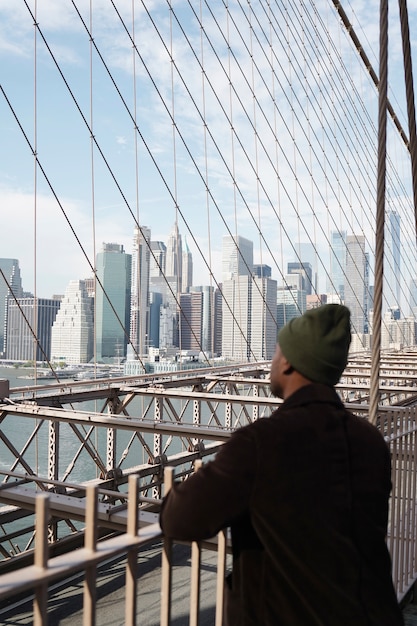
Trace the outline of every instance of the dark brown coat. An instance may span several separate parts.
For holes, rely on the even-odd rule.
[[[396,626],[403,623],[391,580],[391,560],[385,544],[389,497],[391,488],[389,451],[379,431],[367,422],[347,411],[333,388],[313,383],[292,394],[272,416],[258,421],[235,432],[213,460],[183,483],[177,483],[164,501],[161,514],[161,525],[166,535],[181,540],[200,540],[214,535],[221,529],[231,525],[233,552],[233,572],[227,595],[227,623],[231,626],[249,625],[290,626]]]

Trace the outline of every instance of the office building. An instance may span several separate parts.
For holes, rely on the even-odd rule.
[[[16,259],[4,258],[0,258],[0,268],[1,272],[0,277],[0,355],[4,355],[6,351],[7,325],[8,303],[9,299],[19,298],[23,297],[23,293],[19,261]]]
[[[365,252],[365,237],[361,235],[348,235],[346,239],[346,276],[344,292],[346,306],[350,309],[351,313],[352,333],[361,335],[362,333],[367,332],[368,324],[369,273],[369,258]]]
[[[181,293],[188,293],[193,282],[193,264],[192,255],[187,243],[186,239],[184,237],[184,244],[182,254],[182,278]]]
[[[346,231],[342,230],[340,231],[331,231],[330,248],[330,265],[327,276],[327,294],[340,297],[332,300],[335,302],[343,302],[344,298],[345,286],[346,262],[347,255],[346,248]]]
[[[165,276],[166,272],[166,253],[167,249],[165,243],[161,241],[151,241],[150,244],[151,249],[150,256],[150,266],[149,273],[151,283],[154,278]]]
[[[28,361],[45,361],[50,360],[51,350],[51,332],[60,304],[60,300],[52,299],[36,298],[32,296],[15,299],[8,298],[7,324],[6,347],[6,356],[7,360]]]
[[[400,216],[397,211],[391,210],[387,212],[385,224],[385,233],[384,246],[385,250],[384,267],[383,298],[383,312],[393,307],[397,308],[401,311],[401,290],[400,286],[401,270],[401,244],[400,221]]]
[[[123,245],[112,243],[104,243],[101,252],[97,254],[96,264],[97,274],[95,302],[96,351],[96,358],[99,363],[125,356],[130,326],[131,273],[131,255],[125,253]]]
[[[260,278],[255,276],[252,281],[251,285],[252,291],[251,299],[250,334],[250,344],[251,358],[259,361],[272,359],[275,353],[277,336],[277,282],[269,278]]]
[[[282,287],[278,287],[277,292],[277,326],[278,330],[286,324],[292,319],[301,315],[305,312],[307,307],[306,300],[306,294],[298,288],[298,282],[295,284],[287,284]],[[300,281],[301,277],[294,275],[288,275],[288,280],[292,279],[292,281],[296,280]]]
[[[94,299],[88,295],[86,281],[80,280],[74,280],[69,283],[52,327],[51,340],[51,361],[61,361],[67,364],[73,364],[89,363],[93,358],[93,315]]]
[[[250,276],[253,272],[253,242],[241,236],[232,237],[228,235],[223,237],[222,244],[222,282],[233,279],[239,276]]]
[[[150,242],[151,230],[145,227],[135,227],[132,251],[131,264],[131,295],[130,318],[130,343],[127,350],[127,358],[134,359],[147,353],[148,349],[149,317],[149,286],[150,264]]]
[[[183,350],[202,352],[202,326],[203,318],[202,314],[203,306],[203,293],[196,291],[192,293],[181,293],[180,298],[180,349]]]
[[[300,284],[300,289],[305,292],[306,296],[312,295],[314,293],[312,267],[310,263],[301,261],[303,262],[289,262],[287,265],[287,274],[295,274],[299,275],[301,279]]]
[[[178,225],[176,222],[169,236],[166,247],[166,269],[165,274],[168,279],[174,277],[176,285],[175,293],[179,293],[182,288],[182,263],[183,259],[182,242],[181,236],[178,229]]]

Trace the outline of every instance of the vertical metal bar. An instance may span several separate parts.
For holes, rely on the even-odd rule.
[[[96,485],[88,485],[86,492],[86,519],[85,542],[85,549],[96,552],[97,537],[98,505],[98,489]],[[84,599],[83,626],[95,626],[96,620],[96,578],[97,580],[96,564],[86,566],[84,584]]]
[[[129,549],[127,554],[126,573],[126,594],[125,617],[125,626],[136,626],[137,600],[137,548]],[[136,538],[138,531],[139,507],[139,493],[138,488],[139,484],[139,480],[137,476],[129,475],[128,500],[127,534]]]
[[[43,493],[39,493],[36,498],[35,510],[36,516],[36,535],[34,559],[34,565],[42,570],[47,569],[48,561],[48,532],[49,510],[49,496]],[[42,582],[35,587],[34,610],[33,622],[35,626],[42,626],[47,623],[47,610],[48,588],[47,582]]]
[[[224,590],[226,566],[226,554],[227,530],[222,530],[218,535],[218,552],[217,571],[216,594],[216,607],[215,626],[222,626],[223,622],[224,604]]]
[[[162,549],[162,555],[161,590],[161,618],[160,622],[161,626],[170,626],[171,610],[172,569],[172,540],[168,538],[164,537]],[[164,492],[166,496],[173,484],[173,475],[174,471],[172,467],[166,467],[164,470]]]
[[[162,421],[163,413],[163,399],[159,397],[154,397],[154,422],[157,423]],[[157,462],[156,459],[162,459],[162,435],[159,433],[154,433],[154,458],[153,463]],[[155,498],[161,498],[161,491],[159,486],[157,486],[152,489],[154,499]]]
[[[191,550],[191,579],[190,602],[190,626],[198,626],[199,622],[200,604],[201,575],[201,545],[197,542],[193,542]]]
[[[60,423],[59,421],[50,419],[48,425],[48,478],[51,480],[58,480],[59,474],[59,445]],[[57,521],[51,521],[48,526],[49,542],[52,543],[57,540],[58,536],[57,529]]]
[[[191,549],[191,577],[190,610],[190,626],[198,626],[199,622],[200,602],[201,576],[201,547],[198,542],[193,542]],[[197,459],[194,464],[194,470],[197,471],[202,467],[202,463],[201,459]]]

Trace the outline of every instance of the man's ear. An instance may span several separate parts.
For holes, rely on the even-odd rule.
[[[282,365],[283,365],[283,371],[284,375],[289,375],[293,373],[294,372],[294,368],[293,367],[285,357],[284,357]]]

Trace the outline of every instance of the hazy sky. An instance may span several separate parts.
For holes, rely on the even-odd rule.
[[[193,254],[195,266],[194,284],[209,283],[208,264],[220,279],[221,238],[229,229],[255,241],[255,262],[270,262],[270,253],[281,235],[260,244],[259,228],[267,233],[274,219],[276,200],[270,198],[274,171],[262,152],[271,134],[272,115],[262,116],[262,98],[268,95],[257,70],[271,72],[266,56],[258,50],[255,65],[247,65],[248,46],[259,47],[258,41],[245,39],[249,19],[260,36],[264,34],[256,19],[265,17],[267,4],[278,7],[289,3],[252,2],[253,14],[244,14],[237,2],[229,2],[231,15],[227,16],[222,2],[173,0],[171,13],[165,0],[135,3],[133,12],[131,0],[1,0],[0,7],[0,161],[1,257],[19,258],[24,287],[42,297],[64,292],[69,280],[91,275],[90,267],[103,242],[122,243],[130,253],[135,219],[152,230],[152,239],[166,241],[175,219]],[[343,4],[376,70],[378,66],[378,1],[355,0]],[[389,98],[404,117],[405,109],[401,73],[401,43],[396,4],[390,2],[390,80],[394,86]],[[316,6],[323,21],[322,33],[339,25],[331,2],[299,3],[313,13]],[[307,240],[283,203],[285,236]],[[278,98],[284,110],[290,103],[279,92],[280,58],[273,58]],[[251,85],[260,96],[249,125],[246,114],[252,107]],[[407,3],[412,24],[416,23],[417,2]],[[232,70],[225,36],[228,32],[233,46]],[[230,134],[230,125],[238,129],[242,145]],[[246,151],[264,179],[248,166]],[[229,70],[235,79],[233,94],[226,76]],[[340,50],[346,49],[349,39],[339,35]],[[250,127],[254,122],[260,127],[257,142]],[[286,180],[286,163],[283,159],[282,180]],[[284,118],[278,121],[278,129],[285,127]],[[202,15],[203,35],[197,23]],[[35,168],[34,151],[40,164]],[[356,56],[351,50],[347,62]],[[35,16],[40,30],[33,26]],[[320,216],[320,205],[313,209]]]

